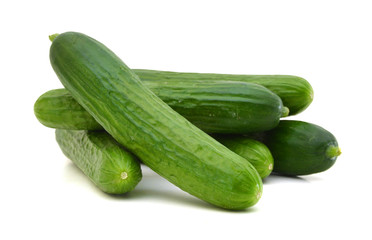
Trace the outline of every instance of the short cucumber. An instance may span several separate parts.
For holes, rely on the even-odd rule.
[[[273,169],[274,163],[273,157],[268,147],[261,142],[252,139],[248,137],[242,136],[231,136],[221,135],[219,136],[214,136],[218,141],[227,147],[231,150],[247,160],[253,165],[258,172],[262,179],[270,175]]]
[[[144,82],[152,91],[176,111],[202,130],[209,133],[246,133],[269,130],[275,127],[279,123],[280,117],[288,115],[288,109],[282,105],[281,99],[276,95],[264,87],[256,84],[248,83],[213,81],[195,82],[189,81],[181,83],[170,82],[169,84],[159,84],[159,82]],[[40,96],[34,106],[35,115],[41,123],[48,127],[64,129],[93,130],[103,129],[88,112],[78,104],[68,91],[63,89],[55,89],[47,92]]]
[[[341,153],[341,152],[336,139],[332,133],[317,125],[301,121],[289,120],[282,120],[275,129],[260,134],[258,138],[266,144],[272,153],[274,160],[274,172],[287,175],[307,175],[325,171],[326,170],[333,166],[337,158]]]
[[[122,194],[133,190],[140,181],[142,177],[142,174],[139,161],[130,153],[118,144],[110,135],[103,131],[86,131],[66,130],[56,129],[56,139],[63,153],[85,173],[96,186],[106,193],[115,194]]]
[[[219,81],[235,81],[253,83],[259,84],[267,88],[276,94],[282,99],[283,105],[289,108],[289,115],[294,115],[299,113],[306,109],[312,102],[314,93],[312,87],[309,82],[302,78],[297,76],[285,75],[245,75],[223,74],[201,73],[190,73],[162,71],[138,69],[135,69],[134,72],[140,77],[142,81],[159,81],[163,85],[170,82],[182,82],[191,80],[196,81],[214,80]]]
[[[104,129],[120,143],[141,159],[146,165],[171,182],[185,191],[203,200],[220,207],[230,209],[242,209],[252,206],[260,199],[262,192],[262,182],[260,176],[251,164],[243,158],[228,149],[188,121],[172,109],[145,86],[134,72],[130,69],[111,51],[101,43],[83,34],[74,32],[68,32],[59,35],[54,39],[50,51],[51,65],[64,86],[84,109],[88,111]]]

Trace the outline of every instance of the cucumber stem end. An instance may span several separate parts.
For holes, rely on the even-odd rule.
[[[54,42],[52,41],[60,34],[57,33],[55,34],[49,35],[49,36],[50,41]]]
[[[288,116],[290,111],[288,107],[284,106],[282,108],[282,113],[281,117],[287,117]]]
[[[331,158],[335,158],[339,156],[341,153],[341,149],[337,146],[332,145],[328,147],[326,151],[326,153],[327,157]]]

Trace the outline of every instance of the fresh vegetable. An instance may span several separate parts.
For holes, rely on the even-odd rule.
[[[130,69],[111,51],[101,43],[83,34],[74,32],[68,32],[59,35],[54,39],[50,51],[51,65],[64,86],[84,109],[88,111],[104,129],[120,143],[141,159],[148,166],[156,172],[187,192],[214,205],[229,209],[242,209],[252,206],[260,199],[262,191],[262,182],[260,176],[251,164],[243,158],[229,150],[173,110],[144,85],[135,73]]]
[[[262,179],[270,175],[273,169],[274,161],[271,153],[267,146],[260,142],[244,136],[231,136],[222,135],[218,136],[212,136],[215,138],[221,143],[228,148],[242,157],[249,161],[255,168],[258,172]]]
[[[290,175],[306,175],[325,171],[326,170],[333,166],[337,158],[341,153],[341,152],[336,139],[330,132],[317,125],[301,121],[289,120],[282,120],[276,128],[267,132],[263,133],[256,137],[265,143],[271,151],[275,162],[273,171],[281,174]]]
[[[313,90],[309,82],[302,78],[297,76],[285,75],[244,75],[222,74],[198,73],[186,73],[163,71],[136,69],[133,71],[144,81],[160,81],[159,85],[163,85],[172,82],[176,82],[193,81],[217,80],[218,81],[235,81],[253,83],[259,84],[267,88],[276,94],[282,99],[283,105],[289,108],[289,115],[294,115],[299,113],[306,109],[311,103],[313,99]]]
[[[206,132],[213,133],[245,133],[269,130],[278,125],[280,117],[288,114],[288,109],[282,106],[281,99],[276,95],[260,85],[249,83],[213,81],[195,82],[190,81],[184,82],[172,82],[165,84],[156,81],[152,82],[145,82],[145,84],[149,88],[166,103],[196,126]],[[80,106],[67,90],[63,89],[59,89],[45,92],[36,102],[34,108],[35,114],[41,123],[48,127],[64,129],[93,130],[103,129],[84,108]]]
[[[37,100],[34,105],[34,111],[35,115],[40,122],[44,125],[48,127],[60,129],[81,130],[96,130],[103,129],[99,123],[75,100],[67,90],[63,89],[54,89],[56,90],[51,90],[41,95]]]
[[[86,131],[66,130],[56,129],[56,139],[63,153],[85,173],[96,186],[105,192],[113,194],[122,194],[133,190],[140,181],[142,177],[140,165],[136,157],[119,145],[110,135],[103,131],[96,132],[92,131]]]
[[[167,104],[199,128],[208,133],[246,133],[269,130],[277,126],[281,117],[288,115],[288,109],[284,107],[280,98],[265,87],[256,84],[239,82],[206,80],[207,81],[171,81],[167,82],[157,81],[144,81],[144,84],[148,87]]]

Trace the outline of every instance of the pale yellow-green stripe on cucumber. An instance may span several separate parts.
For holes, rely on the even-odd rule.
[[[111,136],[137,156],[148,166],[156,172],[183,190],[203,200],[220,207],[228,209],[242,209],[252,206],[260,199],[262,192],[262,182],[260,176],[251,164],[243,158],[228,149],[188,121],[172,109],[145,86],[134,72],[130,69],[111,51],[101,43],[83,34],[74,32],[68,32],[59,35],[54,39],[50,51],[51,65],[64,86],[71,94],[95,119]]]

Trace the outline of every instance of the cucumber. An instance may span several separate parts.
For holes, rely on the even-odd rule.
[[[258,173],[248,161],[226,148],[173,110],[144,85],[135,73],[130,69],[111,51],[101,43],[83,34],[74,32],[68,32],[59,35],[54,39],[50,49],[50,60],[53,68],[63,85],[71,94],[96,120],[111,136],[142,160],[147,166],[183,190],[207,202],[226,209],[242,209],[252,206],[260,199],[262,192],[262,181]]]
[[[51,90],[41,95],[37,100],[34,105],[34,113],[37,118],[39,122],[48,127],[59,129],[80,130],[99,130],[103,129],[99,123],[75,100],[67,90],[63,89],[54,89],[56,90]]]
[[[214,80],[221,81],[235,81],[253,83],[259,84],[267,88],[276,94],[282,99],[283,105],[289,109],[289,115],[295,115],[306,109],[312,102],[314,93],[312,87],[309,82],[302,78],[297,76],[285,75],[245,75],[223,74],[199,73],[186,73],[163,71],[136,69],[132,70],[140,77],[142,81],[160,81],[160,84],[165,84],[171,82],[182,82],[191,80],[196,81]]]
[[[278,127],[267,132],[262,133],[255,137],[265,143],[271,151],[275,162],[273,171],[285,175],[307,175],[325,171],[333,166],[341,152],[336,139],[332,133],[317,125],[301,121],[291,120],[284,120],[279,123]]]
[[[197,82],[188,81],[183,83],[177,82],[172,82],[163,85],[155,82],[144,82],[152,91],[176,111],[202,130],[209,133],[246,133],[269,130],[278,125],[280,117],[288,114],[288,109],[282,105],[281,99],[276,95],[267,89],[257,84],[234,82],[211,81]],[[99,130],[103,129],[87,111],[83,107],[79,105],[67,90],[63,89],[55,89],[47,92],[40,96],[34,106],[34,111],[36,116],[41,123],[48,127],[63,129],[88,130]]]
[[[148,87],[158,96],[174,110],[183,116],[196,126],[205,132],[210,133],[233,133],[238,134],[269,130],[277,126],[281,117],[288,115],[288,109],[284,107],[280,98],[265,87],[257,84],[240,82],[207,80],[209,81],[171,81],[167,82],[155,81],[144,81],[144,85]]]
[[[212,136],[215,138],[221,143],[232,151],[236,153],[250,162],[255,168],[259,174],[262,179],[263,179],[270,175],[273,169],[274,163],[273,157],[270,151],[267,146],[263,144],[263,143],[245,136],[226,136],[220,135],[222,136]]]
[[[142,174],[139,161],[130,153],[118,144],[110,135],[103,131],[97,132],[80,130],[66,130],[56,129],[56,139],[62,151],[65,155],[67,157],[83,171],[98,188],[107,193],[114,194],[122,194],[133,190],[140,181],[142,177]]]

